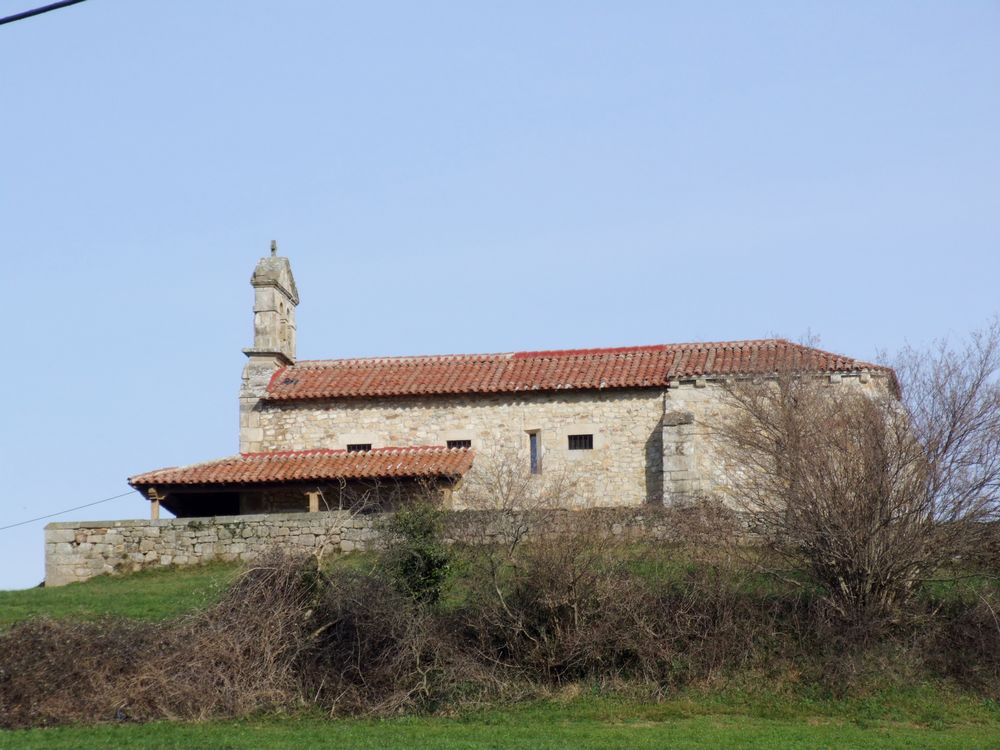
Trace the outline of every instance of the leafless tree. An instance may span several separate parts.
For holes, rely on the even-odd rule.
[[[555,512],[570,507],[577,486],[568,472],[557,470],[533,475],[523,457],[513,448],[501,447],[481,454],[461,484],[460,492],[463,505],[478,512],[469,520],[476,527],[468,529],[465,536],[481,546],[498,547],[510,556],[530,533],[545,533]]]
[[[818,586],[840,622],[871,630],[896,619],[920,582],[952,563],[978,527],[997,518],[1000,483],[1000,326],[995,322],[957,349],[944,341],[927,353],[907,348],[894,361],[895,368],[880,371],[867,386],[848,379],[838,384],[805,372],[781,371],[772,378],[733,380],[724,387],[731,412],[716,433],[724,459],[734,468],[729,494],[752,520],[768,548],[782,559],[808,571],[810,582]]]

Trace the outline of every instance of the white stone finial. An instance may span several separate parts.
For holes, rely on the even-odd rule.
[[[271,252],[271,256],[274,257],[277,255],[277,241],[272,239],[270,248]]]

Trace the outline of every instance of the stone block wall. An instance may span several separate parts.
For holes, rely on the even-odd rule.
[[[667,505],[682,505],[697,496],[710,495],[725,501],[729,492],[746,468],[730,463],[716,432],[718,426],[731,416],[733,407],[718,381],[694,379],[675,383],[665,391],[662,430],[663,502]],[[889,382],[883,377],[872,377],[868,372],[822,376],[819,381],[833,387],[858,388],[872,395],[885,393]]]
[[[639,506],[662,498],[663,458],[661,424],[664,396],[661,389],[626,389],[616,390],[357,399],[298,402],[260,401],[241,424],[241,450],[253,452],[318,448],[342,449],[353,443],[369,443],[376,447],[396,446],[443,445],[449,440],[469,440],[479,463],[499,454],[516,453],[525,468],[529,463],[529,432],[537,432],[541,440],[543,473],[565,472],[572,477],[577,490],[572,502],[574,507],[589,507],[595,500],[617,506]],[[593,434],[593,450],[568,450],[568,435]],[[460,489],[454,494],[453,507],[464,507]]]
[[[344,553],[376,546],[386,514],[351,514],[348,510],[312,513],[271,514],[199,518],[50,523],[45,530],[46,586],[59,586],[103,575],[172,566],[190,566],[212,561],[250,561],[273,547],[297,553]],[[662,507],[540,511],[528,515],[528,527],[554,533],[564,532],[585,521],[589,532],[636,540],[674,541],[691,538],[701,521],[691,514]],[[451,511],[446,517],[446,536],[450,542],[477,543],[496,541],[510,521],[488,511]]]
[[[345,510],[320,513],[291,513],[173,519],[50,523],[45,529],[46,586],[58,586],[104,574],[136,571],[144,568],[194,565],[215,560],[225,561],[252,560],[267,548],[277,547],[293,552],[339,551],[344,552],[365,548],[377,535],[375,516],[353,515]]]
[[[491,460],[491,456],[514,453],[525,468],[529,463],[529,433],[536,432],[540,438],[542,473],[565,472],[577,489],[570,503],[573,508],[594,507],[595,502],[623,508],[650,504],[680,505],[701,494],[724,496],[739,467],[727,466],[712,432],[730,409],[720,381],[702,378],[673,381],[668,389],[646,388],[357,399],[336,399],[296,402],[260,400],[263,385],[248,389],[241,421],[241,450],[253,452],[318,448],[344,449],[348,444],[371,443],[373,447],[443,445],[450,440],[468,440],[477,453],[476,464]],[[833,387],[885,388],[885,378],[873,378],[867,372],[822,377]],[[593,450],[568,450],[568,435],[593,434]],[[452,497],[452,508],[466,508],[460,486]]]

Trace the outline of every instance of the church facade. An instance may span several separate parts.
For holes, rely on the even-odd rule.
[[[766,377],[788,367],[812,373],[842,387],[884,387],[889,371],[882,367],[780,339],[488,354],[343,359],[297,361],[295,309],[300,299],[288,260],[273,253],[259,262],[250,281],[255,291],[253,347],[247,349],[240,393],[240,455],[184,467],[155,470],[132,477],[128,482],[151,501],[154,518],[161,504],[180,517],[316,511],[343,506],[346,487],[351,498],[376,495],[382,507],[432,485],[448,507],[464,508],[463,482],[474,468],[503,455],[529,474],[570,476],[574,490],[564,501],[571,507],[667,505],[724,487],[733,473],[712,445],[711,432],[726,408],[721,382],[728,377]]]

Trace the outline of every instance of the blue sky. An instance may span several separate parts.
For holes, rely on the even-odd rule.
[[[688,2],[227,2],[93,0],[0,28],[0,284],[4,305],[3,421],[0,430],[0,526],[125,492],[128,474],[236,453],[241,348],[251,344],[251,269],[274,237],[293,264],[302,300],[298,311],[299,357],[501,351],[819,334],[823,347],[863,358],[978,327],[1000,308],[1000,2]],[[0,532],[0,589],[35,585],[43,578],[42,522]],[[147,504],[135,496],[62,516],[59,520],[145,517]],[[0,0],[0,16],[42,3]]]

